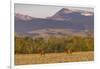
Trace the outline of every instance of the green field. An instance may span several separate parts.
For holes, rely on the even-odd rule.
[[[93,51],[90,51],[86,52],[73,52],[72,54],[60,53],[46,53],[45,55],[35,54],[16,54],[15,57],[15,65],[20,65],[33,64],[41,64],[54,63],[58,63],[69,62],[73,62],[86,61],[93,61],[94,59],[94,55]]]

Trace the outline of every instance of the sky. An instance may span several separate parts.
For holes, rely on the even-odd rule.
[[[14,12],[17,13],[18,13],[31,16],[34,17],[40,18],[44,18],[49,17],[53,15],[57,12],[63,8],[67,8],[80,10],[93,11],[93,8],[81,7],[72,7],[66,6],[68,7],[62,6],[49,6],[41,5],[27,4],[17,4],[17,2],[14,6]]]

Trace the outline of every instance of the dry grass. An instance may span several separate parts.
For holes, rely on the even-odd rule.
[[[41,56],[40,54],[23,54],[17,55],[19,54],[15,55],[15,63],[16,65],[20,65],[33,64],[40,64],[53,63],[57,63],[68,62],[72,62],[85,61],[90,61],[94,60],[94,53],[92,52],[75,52],[71,54],[61,53],[52,53],[46,54]]]

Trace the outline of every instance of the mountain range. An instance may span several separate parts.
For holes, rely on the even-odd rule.
[[[38,18],[26,15],[24,15],[19,13],[15,13],[15,32],[19,35],[36,37],[37,36],[59,36],[70,35],[85,36],[86,36],[86,32],[91,32],[93,35],[94,29],[94,12],[82,10],[76,10],[65,8],[63,8],[57,12],[53,16],[45,18]]]

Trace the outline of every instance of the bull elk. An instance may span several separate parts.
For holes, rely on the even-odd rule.
[[[65,49],[65,51],[63,51],[67,54],[72,54],[72,50],[70,49]]]
[[[44,49],[40,48],[39,47],[38,52],[41,56],[44,55],[45,55],[45,53]]]

